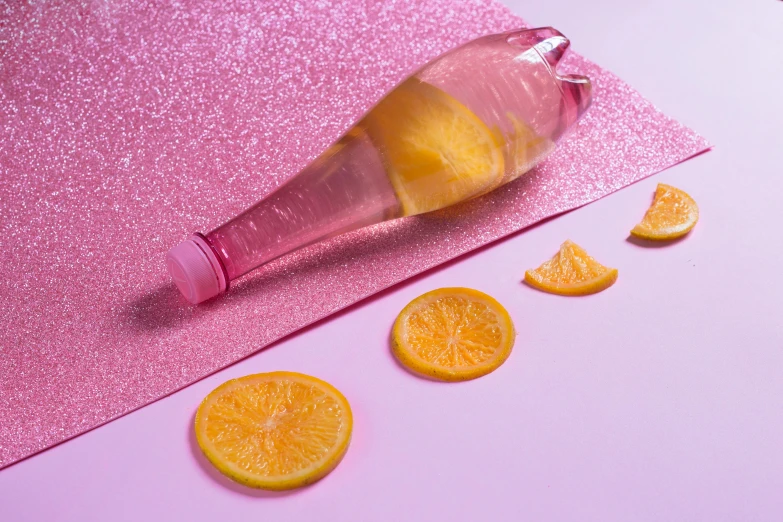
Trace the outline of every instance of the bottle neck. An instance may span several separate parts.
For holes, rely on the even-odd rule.
[[[232,280],[283,255],[320,241],[395,217],[399,214],[399,205],[376,149],[366,135],[360,131],[346,136],[277,190],[238,216],[207,234],[206,239],[219,255],[227,273],[228,279]]]

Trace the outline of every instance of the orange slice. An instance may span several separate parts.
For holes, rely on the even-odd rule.
[[[251,375],[228,381],[214,390],[203,400],[196,414],[195,427],[196,439],[207,459],[221,472],[236,482],[252,487],[273,490],[286,490],[306,485],[318,480],[335,468],[346,452],[352,431],[352,414],[348,402],[340,392],[329,384],[314,377],[292,372],[274,372]]]
[[[505,173],[491,185],[485,189],[483,193],[487,193],[504,184],[516,179],[531,169],[554,148],[554,142],[546,138],[537,135],[535,131],[513,113],[509,111],[505,114],[512,126],[505,134],[497,124],[492,127],[492,132],[497,142],[505,144]]]
[[[668,240],[678,238],[688,233],[696,224],[699,218],[699,212],[697,204],[688,194],[681,190],[666,184],[658,184],[653,202],[640,223],[631,230],[631,235],[650,240]]]
[[[460,102],[442,90],[412,77],[402,83],[371,110],[361,123],[380,152],[390,180],[402,205],[404,215],[410,215],[436,210],[484,193],[504,176],[503,144],[482,120]]]
[[[509,143],[509,148],[510,164],[507,170],[512,170],[511,175],[508,181],[515,179],[529,170],[543,157],[547,155],[555,146],[554,142],[544,137],[537,135],[534,130],[523,121],[510,111],[505,114],[511,122],[513,127],[513,131],[510,136]]]
[[[599,263],[580,247],[571,241],[566,241],[555,256],[536,269],[527,271],[525,275],[525,281],[532,286],[544,291],[561,295],[584,295],[599,292],[613,285],[618,275],[617,269],[607,267]]]
[[[395,355],[402,364],[414,372],[445,381],[462,381],[472,379],[488,374],[500,366],[509,356],[515,340],[514,326],[508,313],[503,306],[491,297],[479,291],[467,288],[442,288],[424,294],[410,302],[397,317],[392,334],[392,348]]]

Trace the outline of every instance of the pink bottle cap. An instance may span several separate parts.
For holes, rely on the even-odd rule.
[[[195,235],[170,249],[167,255],[167,263],[168,269],[176,285],[183,295],[193,304],[197,304],[216,296],[226,290],[226,280],[219,260],[214,252],[202,237]]]

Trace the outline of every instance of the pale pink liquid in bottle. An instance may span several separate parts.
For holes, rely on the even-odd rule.
[[[372,110],[352,130],[301,172],[246,211],[205,235],[198,234],[172,249],[168,256],[169,270],[182,293],[193,303],[204,301],[226,290],[229,282],[289,252],[348,231],[411,214],[401,202],[390,180],[387,150],[368,131]],[[428,84],[455,99],[502,137],[498,144],[504,157],[502,178],[493,188],[518,177],[529,170],[552,150],[556,141],[578,120],[591,103],[591,87],[588,79],[580,76],[559,76],[554,69],[568,46],[569,41],[554,29],[544,28],[499,34],[480,38],[441,56],[414,74],[407,85]],[[436,210],[437,206],[416,211]],[[464,199],[479,195],[471,192]]]

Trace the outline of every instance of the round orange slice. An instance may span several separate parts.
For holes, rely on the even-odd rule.
[[[699,211],[696,202],[685,192],[672,186],[664,184],[658,184],[653,202],[640,223],[631,230],[631,235],[650,240],[668,240],[678,238],[688,233],[696,224],[699,218]]]
[[[493,298],[479,291],[467,288],[441,288],[424,294],[413,300],[401,311],[394,325],[392,335],[392,351],[401,363],[413,372],[444,381],[462,381],[472,379],[488,374],[500,366],[509,356],[515,340],[515,333],[512,321],[504,307]]]
[[[222,473],[237,482],[252,487],[273,490],[285,490],[307,485],[323,477],[335,468],[347,450],[352,430],[352,413],[346,398],[331,385],[314,377],[292,372],[273,372],[252,375],[228,381],[211,392],[203,401],[197,411],[195,422],[196,439],[207,459]]]
[[[599,292],[613,285],[618,275],[617,269],[606,267],[587,254],[587,252],[571,241],[566,241],[555,256],[534,270],[528,270],[525,275],[525,281],[532,286],[544,291],[561,295],[585,295]]]

